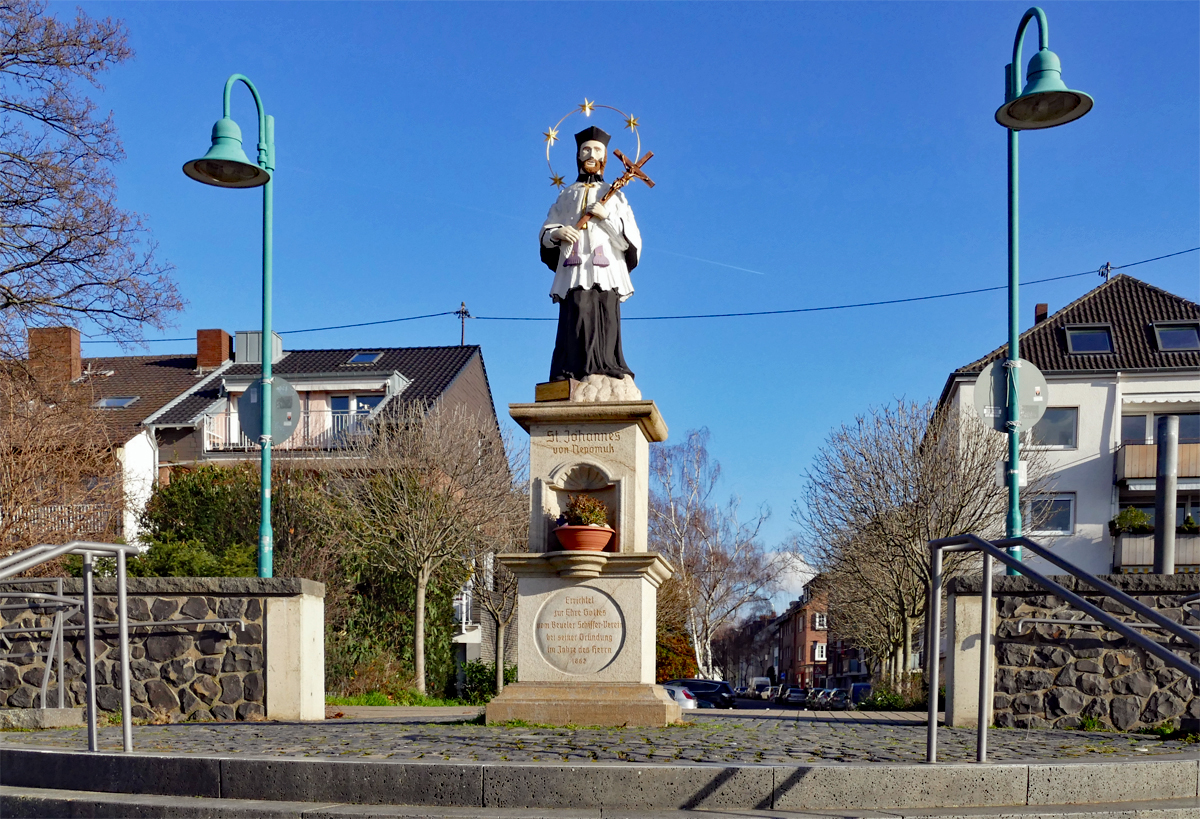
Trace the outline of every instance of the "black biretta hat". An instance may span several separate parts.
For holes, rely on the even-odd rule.
[[[574,135],[578,147],[581,147],[584,142],[591,141],[597,141],[603,144],[606,149],[612,136],[600,128],[595,126],[591,126]]]

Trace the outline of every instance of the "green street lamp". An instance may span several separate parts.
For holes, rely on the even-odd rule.
[[[271,465],[272,383],[272,323],[273,177],[275,169],[274,118],[265,114],[261,97],[252,82],[243,74],[232,74],[226,82],[223,95],[223,115],[212,128],[212,145],[204,157],[184,163],[183,170],[188,177],[205,184],[227,188],[244,188],[263,187],[262,298],[261,460],[260,505],[260,537],[258,555],[259,577],[268,578],[273,576],[273,533],[271,523]],[[239,81],[245,84],[254,98],[258,114],[257,162],[251,162],[243,151],[240,127],[230,118],[230,97],[233,86]]]
[[[1043,10],[1035,7],[1026,11],[1017,30],[1012,62],[1005,67],[1005,101],[995,114],[996,122],[1008,129],[1008,186],[1009,336],[1006,361],[1008,387],[1006,421],[1009,449],[1006,479],[1008,493],[1007,538],[1019,537],[1022,533],[1019,480],[1020,444],[1018,391],[1019,371],[1018,256],[1018,131],[1049,128],[1065,124],[1084,116],[1093,106],[1093,99],[1085,93],[1068,89],[1062,81],[1059,58],[1048,48],[1048,23]],[[1039,28],[1039,50],[1029,62],[1026,86],[1018,93],[1023,38],[1029,23],[1035,18]],[[1017,546],[1010,549],[1013,556],[1020,560],[1022,550]]]

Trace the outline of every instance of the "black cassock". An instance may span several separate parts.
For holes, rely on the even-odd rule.
[[[558,300],[559,314],[556,340],[550,371],[550,381],[559,381],[571,378],[582,381],[587,375],[600,374],[620,379],[625,375],[634,376],[623,356],[621,339],[620,296],[617,290],[603,290],[596,286],[589,289],[573,288],[568,291],[566,299]]]

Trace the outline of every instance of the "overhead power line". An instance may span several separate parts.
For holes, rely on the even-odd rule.
[[[767,316],[832,311],[934,300],[1004,290],[1008,289],[1007,284],[995,286],[928,295],[864,302],[774,310],[723,313],[652,316],[625,316],[623,321],[657,321]],[[420,315],[307,329],[278,331],[280,335],[308,333],[373,326],[452,315],[460,318],[464,323],[466,319],[493,321],[558,321],[556,316],[506,316],[464,315],[465,306],[458,309]],[[1198,251],[1200,247],[1193,248],[1117,266],[1106,264],[1098,269],[1072,274],[1023,281],[1019,285],[1026,286],[1098,274],[1107,280],[1111,272]],[[150,339],[146,343],[193,341],[192,337]],[[108,339],[88,339],[82,343],[119,343]]]

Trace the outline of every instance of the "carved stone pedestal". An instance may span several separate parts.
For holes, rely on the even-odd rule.
[[[530,462],[532,499],[529,553],[502,555],[498,559],[518,576],[518,680],[487,706],[487,723],[515,720],[555,725],[660,726],[679,721],[681,709],[655,681],[656,589],[673,571],[662,556],[647,551],[648,443],[666,439],[666,427],[652,401],[584,404],[554,403],[510,405],[511,415],[532,434]],[[603,499],[609,510],[609,523],[617,532],[608,552],[562,552],[553,533],[554,522],[573,493],[586,493]]]

